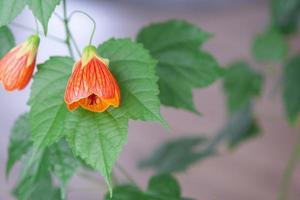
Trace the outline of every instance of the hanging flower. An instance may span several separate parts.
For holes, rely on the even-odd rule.
[[[111,73],[108,67],[109,61],[97,55],[96,48],[93,46],[87,46],[84,50],[83,54],[82,59],[75,63],[71,77],[69,78],[65,93],[65,101],[69,110],[71,111],[75,110],[79,106],[85,109],[94,112],[103,112],[110,106],[119,107],[120,101],[120,92],[118,84],[114,77]]]
[[[36,61],[37,52],[40,40],[38,35],[32,35],[23,43],[19,45],[14,48],[3,57],[0,61],[0,83],[2,83],[4,87],[7,91],[12,91],[16,89],[20,90],[24,88],[29,82],[32,76],[34,69]]]

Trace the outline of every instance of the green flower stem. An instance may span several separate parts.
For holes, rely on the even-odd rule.
[[[278,200],[287,200],[292,177],[295,170],[300,159],[300,136],[299,136],[295,145],[289,161],[287,166],[284,172],[282,180],[279,191]]]
[[[28,27],[18,23],[14,22],[10,24],[13,26],[30,32],[34,32],[35,34],[36,30],[34,28]],[[46,38],[48,38],[54,41],[61,43],[65,43],[65,40],[62,39],[58,37],[53,35],[47,34]],[[41,36],[43,36],[43,33],[39,32],[37,33]]]
[[[89,42],[89,46],[90,44],[91,46],[92,42],[96,29],[96,21],[87,13],[83,11],[79,10],[74,10],[76,11],[73,11],[70,15],[68,19],[70,21],[74,14],[78,14],[76,13],[82,14],[89,18],[92,22],[93,23],[93,27]]]
[[[71,33],[68,25],[67,10],[66,0],[63,0],[63,9],[64,21],[63,19],[66,35],[65,44],[66,44],[69,51],[70,56],[75,60],[74,54],[72,49],[71,42],[71,36],[70,38]]]

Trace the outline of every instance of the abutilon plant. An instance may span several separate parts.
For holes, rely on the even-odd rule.
[[[12,91],[17,89],[21,90],[25,88],[29,82],[32,76],[36,63],[36,58],[39,44],[40,40],[38,35],[32,35],[23,43],[17,46],[7,53],[0,61],[0,83],[2,83],[4,87],[7,91]]]
[[[95,46],[88,45],[84,50],[82,58],[74,65],[72,74],[68,81],[65,93],[65,101],[69,110],[72,111],[80,106],[85,109],[94,112],[103,112],[110,106],[119,107],[121,97],[120,94],[120,90],[118,84],[116,80],[108,68],[109,64],[109,60],[101,57],[97,54]]]
[[[193,164],[220,153],[219,145],[228,144],[230,149],[235,148],[243,142],[258,135],[261,129],[255,113],[254,107],[258,97],[263,94],[264,82],[263,73],[253,69],[246,62],[238,62],[223,68],[215,58],[203,46],[211,36],[200,28],[184,20],[170,20],[145,26],[138,33],[136,38],[112,38],[100,44],[92,43],[96,27],[96,21],[87,12],[76,10],[69,13],[67,7],[67,0],[0,0],[0,83],[6,91],[22,90],[29,84],[35,69],[40,39],[39,21],[43,27],[44,37],[64,45],[70,54],[51,56],[39,65],[33,78],[30,96],[28,103],[29,111],[21,115],[11,129],[5,174],[8,178],[14,165],[19,161],[21,170],[18,182],[13,190],[13,195],[19,200],[69,200],[68,192],[90,192],[89,188],[72,188],[67,186],[74,175],[89,180],[97,185],[97,192],[102,192],[104,182],[108,185],[103,198],[97,195],[96,199],[115,200],[124,200],[191,199],[182,196],[180,185],[171,174],[185,172]],[[166,128],[170,128],[161,113],[162,105],[199,114],[194,101],[193,90],[207,87],[222,78],[228,114],[225,125],[212,138],[205,135],[187,135],[164,142],[151,154],[139,162],[139,168],[152,168],[157,175],[150,178],[145,192],[117,159],[128,140],[129,125],[131,120],[158,122]],[[288,32],[299,29],[296,17],[300,13],[299,4],[289,5],[286,0],[272,0],[273,18],[265,33],[257,34],[252,50],[256,59],[271,64],[288,61],[283,68],[282,89],[284,104],[289,121],[294,125],[299,122],[300,110],[300,54],[290,59],[287,51],[291,35],[284,35]],[[74,14],[83,14],[93,22],[93,28],[89,41],[82,52],[70,27],[70,22]],[[287,200],[289,186],[293,171],[300,158],[300,135],[296,142],[279,191],[278,200]],[[28,27],[26,23],[12,23],[14,19],[26,7],[31,10],[35,18],[36,28]],[[10,29],[10,25],[35,33],[22,43],[15,46],[13,34]],[[53,26],[60,33],[60,28],[65,30],[64,38],[48,34],[48,23],[52,16],[56,17],[61,21]],[[147,143],[150,137],[158,141],[163,138],[153,135],[143,136],[144,128],[138,128],[139,133],[133,136],[136,143]],[[9,113],[2,109],[1,122],[10,124]],[[100,24],[102,33],[113,19],[107,16],[105,22]],[[15,104],[1,100],[1,106],[9,105],[13,108]],[[96,171],[103,175],[103,180],[93,176]],[[82,30],[84,25],[77,21],[77,30]],[[149,129],[148,134],[157,134],[152,132],[156,129]],[[89,1],[81,1],[81,6]],[[133,159],[129,157],[128,162],[132,163]],[[94,174],[86,174],[89,170]],[[61,4],[61,10],[56,8]],[[175,130],[171,128],[168,132]]]

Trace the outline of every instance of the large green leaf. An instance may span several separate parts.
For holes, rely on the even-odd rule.
[[[166,22],[153,24],[142,29],[137,37],[137,41],[143,43],[145,47],[149,50],[152,56],[158,60],[157,72],[159,77],[160,98],[162,103],[169,106],[180,108],[197,113],[193,101],[192,89],[194,88],[205,87],[213,83],[222,73],[222,71],[215,59],[210,54],[198,49],[209,37],[209,35],[193,25],[183,21],[172,20]]]
[[[14,37],[12,33],[9,29],[8,27],[4,26],[2,27],[0,27],[0,59],[10,50],[15,46],[15,41]]]
[[[21,13],[25,6],[25,1],[27,0],[0,0],[0,27],[4,25],[6,25],[13,21],[17,15],[18,15]]]
[[[6,166],[6,175],[8,175],[11,169],[18,160],[20,160],[22,156],[26,154],[31,147],[32,143],[30,139],[31,135],[30,126],[29,127],[28,113],[21,115],[15,123],[10,136],[10,139],[8,151],[8,160]]]
[[[146,158],[139,163],[139,168],[154,168],[157,172],[161,173],[165,173],[180,172],[185,170],[194,163],[214,154],[214,151],[206,151],[198,147],[203,147],[207,144],[207,140],[205,138],[198,136],[187,136],[185,137],[179,138],[168,141],[162,144],[147,158]]]
[[[122,113],[115,111],[110,110],[102,113],[94,113],[84,110],[80,110],[75,112],[68,118],[66,122],[65,131],[67,135],[67,139],[70,146],[73,150],[75,154],[79,156],[86,161],[87,164],[100,171],[104,177],[109,186],[111,185],[110,180],[111,171],[114,164],[122,148],[126,141],[127,137],[127,133],[128,119]]]
[[[262,80],[262,75],[250,68],[246,63],[242,62],[236,62],[228,67],[228,69],[225,75],[224,82],[223,86],[225,94],[227,98],[227,106],[230,112],[234,112],[239,110],[242,107],[247,104],[255,97],[259,96],[261,91],[263,79]]]
[[[99,47],[100,54],[110,60],[110,67],[120,86],[122,99],[121,105],[119,109],[111,108],[102,113],[95,113],[79,109],[71,113],[66,108],[63,97],[67,80],[71,73],[73,61],[69,58],[59,57],[53,57],[44,64],[40,65],[32,86],[32,96],[29,103],[31,107],[30,118],[35,149],[42,149],[59,140],[61,137],[66,136],[68,142],[74,153],[95,169],[100,171],[110,187],[110,175],[112,167],[126,141],[127,135],[128,119],[135,119],[147,121],[150,120],[156,120],[166,124],[160,113],[160,104],[158,94],[157,78],[155,74],[155,62],[145,50],[141,46],[126,39],[120,40],[110,40]]]
[[[34,145],[37,149],[41,149],[59,140],[64,134],[64,124],[66,120],[70,114],[66,107],[64,100],[64,93],[67,80],[72,70],[73,62],[71,58],[65,57],[52,57],[45,63],[38,66],[38,71],[34,77],[34,79],[31,90],[31,97],[29,103],[31,107],[30,114],[30,121],[32,130],[32,134]]]
[[[109,66],[116,78],[120,86],[122,98],[121,106],[118,110],[118,112],[126,114],[127,117],[131,119],[142,120],[153,120],[160,121],[163,125],[168,126],[160,114],[160,101],[158,97],[159,91],[157,83],[158,78],[155,73],[156,62],[142,46],[142,45],[134,43],[127,39],[117,40],[113,39],[99,46],[98,51],[101,56],[108,58],[110,62]]]
[[[175,178],[170,175],[166,174],[161,174],[163,175],[158,175],[151,178],[148,184],[148,188],[145,192],[135,186],[129,185],[124,185],[114,188],[114,194],[112,198],[110,198],[108,193],[105,197],[106,200],[188,200],[188,198],[185,198],[181,197],[181,189],[179,184]]]
[[[298,0],[272,0],[271,2],[272,20],[272,24],[282,32],[285,33],[289,33],[294,32],[298,29],[297,28],[299,22],[300,10],[300,1]]]
[[[297,56],[290,60],[284,67],[283,78],[282,82],[283,86],[283,99],[288,119],[292,124],[296,123],[299,116],[300,108],[300,92],[299,88],[300,84],[300,56]]]
[[[288,44],[284,37],[280,32],[275,29],[271,29],[261,34],[258,34],[253,41],[252,52],[256,60],[264,62],[274,62],[283,61],[283,60],[286,56],[288,52]]]
[[[32,11],[35,17],[42,23],[45,33],[46,34],[47,34],[48,28],[48,23],[50,18],[56,7],[62,1],[60,0],[27,0],[27,4]]]

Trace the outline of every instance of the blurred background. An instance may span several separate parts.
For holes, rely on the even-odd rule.
[[[250,50],[252,38],[257,33],[263,31],[269,20],[269,1],[261,0],[154,0],[150,1],[144,0],[68,0],[68,12],[79,9],[87,12],[97,20],[97,29],[94,41],[96,45],[112,37],[118,38],[135,37],[140,28],[152,22],[161,21],[173,18],[185,19],[207,31],[213,33],[214,37],[205,44],[205,49],[212,53],[223,67],[234,60],[242,58],[253,64]],[[267,75],[264,87],[264,93],[255,106],[255,114],[262,129],[260,136],[243,144],[233,151],[223,150],[221,154],[199,163],[177,176],[183,188],[183,195],[200,200],[275,200],[283,171],[288,161],[299,127],[293,129],[289,127],[283,110],[280,93],[272,92],[274,84],[275,84],[281,71],[276,71]],[[200,117],[184,111],[163,107],[162,113],[172,129],[166,130],[157,123],[130,122],[128,142],[120,157],[120,163],[125,167],[138,183],[145,186],[149,177],[154,173],[150,170],[145,172],[137,169],[137,162],[149,154],[158,144],[167,139],[174,138],[184,135],[205,135],[212,136],[222,127],[225,121],[225,111],[224,98],[221,88],[221,80],[208,88],[194,91],[194,99],[198,110],[204,115]],[[30,87],[20,92],[8,93],[0,87],[0,126],[1,130],[0,151],[0,200],[10,200],[14,199],[9,193],[17,179],[19,166],[15,167],[8,182],[4,174],[7,155],[7,147],[9,139],[9,133],[14,121],[20,114],[29,109],[26,103],[29,97]],[[68,189],[70,200],[96,200],[101,199],[105,186],[74,176]],[[92,26],[84,16],[78,15],[73,18],[70,27],[82,49],[88,42]],[[42,62],[52,55],[67,55],[68,51],[64,45],[48,39],[42,39],[37,62]],[[50,34],[64,38],[63,24],[53,15],[49,25]],[[291,199],[300,200],[300,168],[295,173],[291,189]],[[26,26],[34,27],[34,21],[31,13],[27,9],[15,21]],[[30,33],[19,28],[11,26],[18,43],[24,40]],[[295,52],[300,50],[300,41],[293,41],[292,45]],[[254,64],[255,68],[259,69],[267,66]],[[61,13],[61,8],[57,7],[56,13]],[[92,177],[101,178],[99,174]]]

